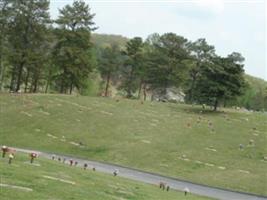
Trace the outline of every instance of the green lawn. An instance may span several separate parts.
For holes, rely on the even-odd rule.
[[[114,177],[111,175],[94,172],[89,169],[85,171],[83,169],[62,164],[55,161],[39,158],[32,164],[29,163],[28,155],[22,154],[17,154],[12,164],[11,165],[7,164],[7,159],[0,158],[0,176],[1,180],[0,184],[4,184],[5,188],[0,186],[0,192],[1,200],[9,200],[13,199],[20,200],[27,200],[31,199],[42,200],[74,200],[72,199],[81,200],[89,199],[98,200],[157,200],[164,200],[183,199],[187,200],[202,199],[209,199],[191,194],[185,197],[183,193],[170,190],[169,192],[160,190],[156,185],[143,184],[119,177]],[[24,188],[10,188],[10,186],[18,186]]]
[[[267,144],[266,140],[267,132],[267,115],[260,113],[248,113],[229,109],[219,113],[207,112],[200,113],[201,109],[197,106],[181,105],[166,103],[152,103],[148,101],[141,105],[140,101],[121,99],[118,103],[115,99],[70,96],[64,95],[24,95],[14,96],[4,94],[0,96],[0,143],[13,146],[36,149],[51,152],[63,153],[78,156],[89,159],[99,160],[145,170],[209,185],[241,191],[267,195],[267,162],[262,160],[267,154]],[[244,149],[239,151],[239,144],[244,144]],[[249,145],[250,140],[254,140],[253,145]]]

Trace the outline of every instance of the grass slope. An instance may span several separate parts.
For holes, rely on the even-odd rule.
[[[186,105],[180,105],[164,103],[145,102],[144,104],[133,100],[121,100],[117,102],[113,99],[80,97],[59,95],[22,95],[18,96],[0,95],[0,117],[0,143],[12,146],[31,148],[52,152],[62,153],[124,165],[196,182],[235,190],[267,195],[267,162],[263,160],[263,156],[267,156],[266,141],[267,115],[260,113],[248,113],[232,110],[218,113],[208,112],[200,113],[200,108]],[[244,150],[239,150],[239,144],[244,144]],[[254,141],[254,145],[249,145],[250,140]]]
[[[169,192],[160,190],[157,186],[139,183],[126,179],[88,170],[84,171],[83,169],[75,167],[71,167],[55,161],[39,158],[32,164],[29,163],[28,155],[18,154],[11,165],[7,165],[7,159],[0,158],[0,170],[1,184],[23,187],[27,189],[32,189],[32,191],[25,191],[24,189],[20,189],[0,186],[0,192],[1,200],[8,200],[12,199],[21,200],[35,199],[42,200],[46,199],[55,200],[71,200],[75,199],[80,200],[90,199],[97,200],[152,200],[159,199],[163,200],[180,199],[192,200],[197,199],[209,199],[189,194],[188,196],[184,197],[183,193],[170,190]]]

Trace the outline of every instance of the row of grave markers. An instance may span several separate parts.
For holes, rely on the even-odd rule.
[[[15,158],[15,154],[16,150],[11,148],[4,145],[4,146],[1,147],[2,153],[2,158],[5,158],[8,153],[8,164],[11,164],[13,159]],[[30,152],[32,153],[29,153],[30,161],[30,163],[33,163],[34,161],[38,156],[38,154],[34,152]],[[73,159],[69,159],[69,165],[72,166],[76,166],[78,165],[78,161],[74,161]],[[57,160],[61,162],[61,160],[62,160],[64,164],[66,162],[66,158],[61,159],[61,157],[58,157]],[[114,176],[117,176],[119,172],[116,168],[113,173]],[[88,165],[87,163],[84,163],[83,168],[85,170],[87,169]],[[54,155],[52,156],[52,160],[54,160],[56,159]],[[94,167],[91,169],[94,171],[97,169]]]
[[[15,158],[15,154],[16,150],[8,147],[4,145],[4,146],[1,147],[2,153],[2,158],[5,158],[6,154],[8,154],[8,164],[11,164],[13,159]],[[38,156],[38,154],[34,152],[33,152],[29,154],[30,158],[30,163],[33,163],[35,158],[39,157]]]
[[[2,153],[2,158],[5,158],[8,153],[8,164],[11,164],[13,159],[15,158],[15,154],[16,150],[11,148],[4,145],[4,146],[1,147]],[[170,186],[165,183],[161,182],[159,184],[160,189],[168,191],[170,190]],[[34,152],[30,152],[32,153],[29,153],[30,161],[30,163],[33,163],[34,161],[38,156],[38,154]],[[66,158],[63,158],[59,157],[56,159],[56,156],[54,155],[52,155],[52,160],[59,160],[57,161],[61,162],[61,160],[64,164],[66,162]],[[74,161],[73,159],[69,159],[69,165],[72,166],[76,166],[78,165],[78,161]],[[184,190],[184,194],[185,196],[190,192],[188,188],[186,187]],[[114,176],[117,176],[119,172],[118,168],[117,170],[116,168],[113,173]],[[85,171],[88,167],[88,164],[86,163],[84,163],[83,168]],[[94,171],[97,169],[94,167],[91,169]]]

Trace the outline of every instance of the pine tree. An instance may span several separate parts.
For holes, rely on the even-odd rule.
[[[127,98],[131,98],[136,91],[138,87],[138,70],[142,64],[142,60],[143,60],[142,56],[142,52],[143,44],[142,38],[138,37],[136,37],[127,42],[126,47],[126,52],[125,50],[124,54],[126,57],[126,59],[123,66],[123,78],[124,76],[122,83],[121,88],[126,91],[127,95],[126,93]]]
[[[165,94],[168,87],[177,87],[181,86],[185,79],[186,72],[187,70],[187,66],[186,62],[189,58],[189,52],[187,46],[187,39],[184,38],[173,33],[166,33],[158,38],[154,38],[153,44],[154,46],[154,52],[151,56],[150,78],[150,82],[153,88],[162,89],[162,93]]]
[[[49,0],[22,0],[20,1],[11,1],[9,9],[10,13],[8,22],[9,28],[8,32],[9,34],[8,40],[10,45],[9,62],[12,66],[11,73],[11,77],[10,90],[15,91],[19,91],[24,78],[26,79],[26,85],[27,85],[30,72],[33,74],[33,79],[32,84],[34,84],[33,91],[36,93],[39,76],[35,74],[39,73],[42,62],[41,58],[43,57],[45,48],[40,47],[44,44],[46,38],[46,28],[50,21],[48,12],[49,6]]]
[[[244,85],[244,79],[243,74],[244,76],[243,63],[242,65],[243,59],[241,55],[236,53],[233,53],[226,57],[227,58],[217,56],[212,59],[212,63],[206,64],[201,71],[201,75],[197,81],[195,91],[196,91],[196,95],[198,102],[213,105],[215,112],[220,102],[235,98],[235,97],[240,95],[242,93]]]
[[[107,47],[102,50],[100,58],[98,68],[103,78],[106,79],[105,90],[105,94],[104,94],[107,98],[109,89],[111,79],[115,74],[115,73],[118,69],[121,63],[121,55],[119,47],[117,45],[113,44],[113,45]]]
[[[74,1],[71,7],[69,4],[60,10],[60,15],[56,23],[58,24],[58,28],[56,31],[57,38],[58,41],[55,47],[54,53],[54,61],[60,71],[59,77],[60,87],[60,92],[65,93],[69,90],[70,95],[74,87],[81,89],[90,72],[91,72],[93,67],[91,62],[92,56],[92,45],[90,39],[91,35],[91,31],[95,30],[93,19],[94,15],[90,13],[90,9],[88,5],[83,1]]]
[[[194,95],[195,85],[198,78],[201,74],[201,69],[213,61],[210,60],[215,56],[215,48],[207,43],[205,39],[201,38],[192,43],[191,42],[188,46],[190,53],[191,56],[189,68],[189,74],[187,82],[188,88],[186,91],[187,96],[186,97],[189,102],[192,103],[194,102]]]

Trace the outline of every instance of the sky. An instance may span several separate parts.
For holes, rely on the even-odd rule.
[[[94,32],[99,33],[116,34],[125,36],[131,38],[137,36],[144,38],[153,33],[162,33],[172,32],[185,37],[190,40],[194,41],[199,38],[205,38],[209,44],[215,46],[217,55],[226,56],[233,52],[239,52],[245,57],[244,68],[246,73],[263,79],[267,80],[266,27],[266,5],[265,0],[142,0],[84,0],[89,4],[92,13],[95,13],[94,21],[99,28]],[[50,10],[52,19],[56,19],[58,15],[58,10],[68,4],[72,4],[73,0],[50,0]]]

